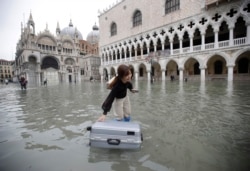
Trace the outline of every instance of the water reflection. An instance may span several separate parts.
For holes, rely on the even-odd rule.
[[[99,117],[102,111],[100,106],[109,92],[106,88],[105,83],[93,82],[86,82],[80,85],[76,84],[63,84],[56,86],[29,88],[23,91],[17,86],[12,84],[8,86],[0,85],[0,170],[144,170],[158,170],[177,171],[188,170],[192,171],[199,170],[244,170],[249,170],[250,135],[250,97],[249,82],[243,82],[181,82],[177,81],[171,82],[135,82],[134,87],[139,89],[139,94],[129,94],[131,100],[133,121],[140,123],[144,136],[144,142],[140,151],[127,151],[100,149],[95,149],[88,146],[88,138],[89,134],[85,129]],[[107,117],[112,120],[112,110]]]

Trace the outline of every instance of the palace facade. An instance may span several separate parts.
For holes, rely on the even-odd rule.
[[[99,28],[95,25],[92,31],[87,35],[87,40],[83,40],[81,32],[74,27],[72,21],[69,22],[69,26],[61,30],[57,22],[56,35],[53,35],[48,29],[47,24],[45,30],[37,34],[35,31],[35,23],[31,13],[26,26],[21,25],[21,37],[17,44],[16,50],[15,67],[14,65],[15,71],[16,82],[22,75],[28,80],[29,84],[36,85],[40,85],[45,80],[47,80],[48,84],[57,84],[61,82],[79,82],[82,80],[88,79],[92,77],[96,79],[100,79],[99,69],[100,63],[98,42],[99,40]],[[99,64],[98,68],[95,66]]]
[[[225,79],[229,81],[236,80],[250,80],[250,4],[249,0],[153,0],[121,0],[100,13],[99,19],[100,29],[100,39],[99,43],[101,60],[100,72],[102,79],[108,79],[116,74],[117,67],[122,63],[131,66],[135,80],[149,80],[153,78],[156,80],[168,80],[172,76],[177,79],[182,80],[186,79],[203,81],[217,79]]]

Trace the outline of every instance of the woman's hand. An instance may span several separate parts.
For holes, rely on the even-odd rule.
[[[96,121],[101,122],[105,121],[106,115],[103,114],[101,117],[100,116],[98,120]]]
[[[134,93],[138,93],[140,91],[136,89],[131,89],[131,92]]]

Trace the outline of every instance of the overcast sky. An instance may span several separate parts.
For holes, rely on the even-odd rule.
[[[0,23],[1,21],[0,30],[0,59],[13,60],[15,59],[16,44],[20,38],[21,32],[21,21],[26,25],[31,11],[35,24],[35,28],[36,34],[40,32],[45,30],[47,22],[48,28],[53,35],[55,35],[56,27],[58,21],[61,30],[69,25],[70,19],[71,19],[74,26],[82,33],[83,39],[87,40],[86,39],[88,33],[92,31],[92,28],[95,23],[99,26],[98,14],[99,16],[98,10],[102,11],[107,8],[111,5],[117,2],[117,0],[0,0]]]

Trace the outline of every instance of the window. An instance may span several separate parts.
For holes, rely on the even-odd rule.
[[[180,0],[166,0],[165,7],[165,14],[167,14],[177,10],[179,10],[180,6]]]
[[[116,23],[112,23],[111,26],[111,36],[113,36],[117,34],[117,27]]]
[[[138,10],[134,13],[133,20],[133,27],[134,27],[138,26],[142,24],[142,15],[140,11]]]
[[[81,69],[81,75],[84,75],[84,69]]]

